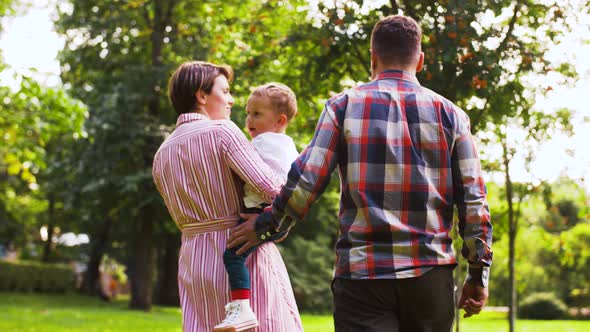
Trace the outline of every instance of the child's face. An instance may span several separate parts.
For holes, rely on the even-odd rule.
[[[265,97],[251,97],[248,101],[246,108],[247,115],[246,120],[246,124],[249,134],[253,138],[262,133],[269,132],[273,132],[278,133],[283,131],[281,123],[281,115],[273,110],[270,101]]]

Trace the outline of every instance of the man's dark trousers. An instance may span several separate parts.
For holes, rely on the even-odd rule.
[[[418,332],[422,331],[443,332],[450,332],[453,325],[455,300],[454,295],[453,265],[448,265],[434,267],[421,277],[404,279],[380,279],[364,280],[334,279],[332,286],[334,305],[334,320],[336,332]]]

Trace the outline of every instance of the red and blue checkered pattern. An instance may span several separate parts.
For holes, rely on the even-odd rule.
[[[472,266],[490,266],[492,259],[491,245],[492,228],[478,153],[470,129],[469,119],[465,112],[443,97],[421,86],[414,75],[401,71],[387,71],[380,74],[375,80],[342,93],[328,100],[320,118],[312,141],[293,164],[286,184],[270,208],[257,220],[257,229],[262,230],[264,224],[275,230],[288,230],[296,221],[303,219],[311,205],[326,188],[333,170],[338,168],[341,181],[341,197],[339,217],[340,233],[336,246],[337,259],[334,277],[352,279],[394,279],[420,276],[434,266],[456,263],[450,232],[453,225],[453,208],[458,206],[459,230],[464,240],[462,252]]]

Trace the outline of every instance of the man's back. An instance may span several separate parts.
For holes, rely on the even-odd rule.
[[[378,76],[376,80],[353,89],[331,99],[327,108],[332,108],[344,142],[340,146],[338,162],[341,176],[342,194],[340,221],[341,235],[336,246],[338,258],[336,276],[353,279],[371,279],[375,278],[392,279],[413,277],[421,275],[435,265],[455,264],[455,259],[450,237],[455,199],[452,180],[453,147],[456,140],[468,133],[469,124],[467,116],[449,101],[427,89],[421,87],[413,75],[400,71],[386,71]],[[481,203],[485,203],[485,191],[482,181],[479,187]],[[473,173],[476,179],[481,175]]]

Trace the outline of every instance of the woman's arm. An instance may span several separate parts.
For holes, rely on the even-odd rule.
[[[247,139],[241,130],[231,121],[224,122],[220,132],[224,159],[232,170],[243,180],[254,188],[255,191],[259,193],[265,202],[271,203],[274,197],[278,195],[284,181],[272,171],[270,167],[262,160],[252,145]]]

